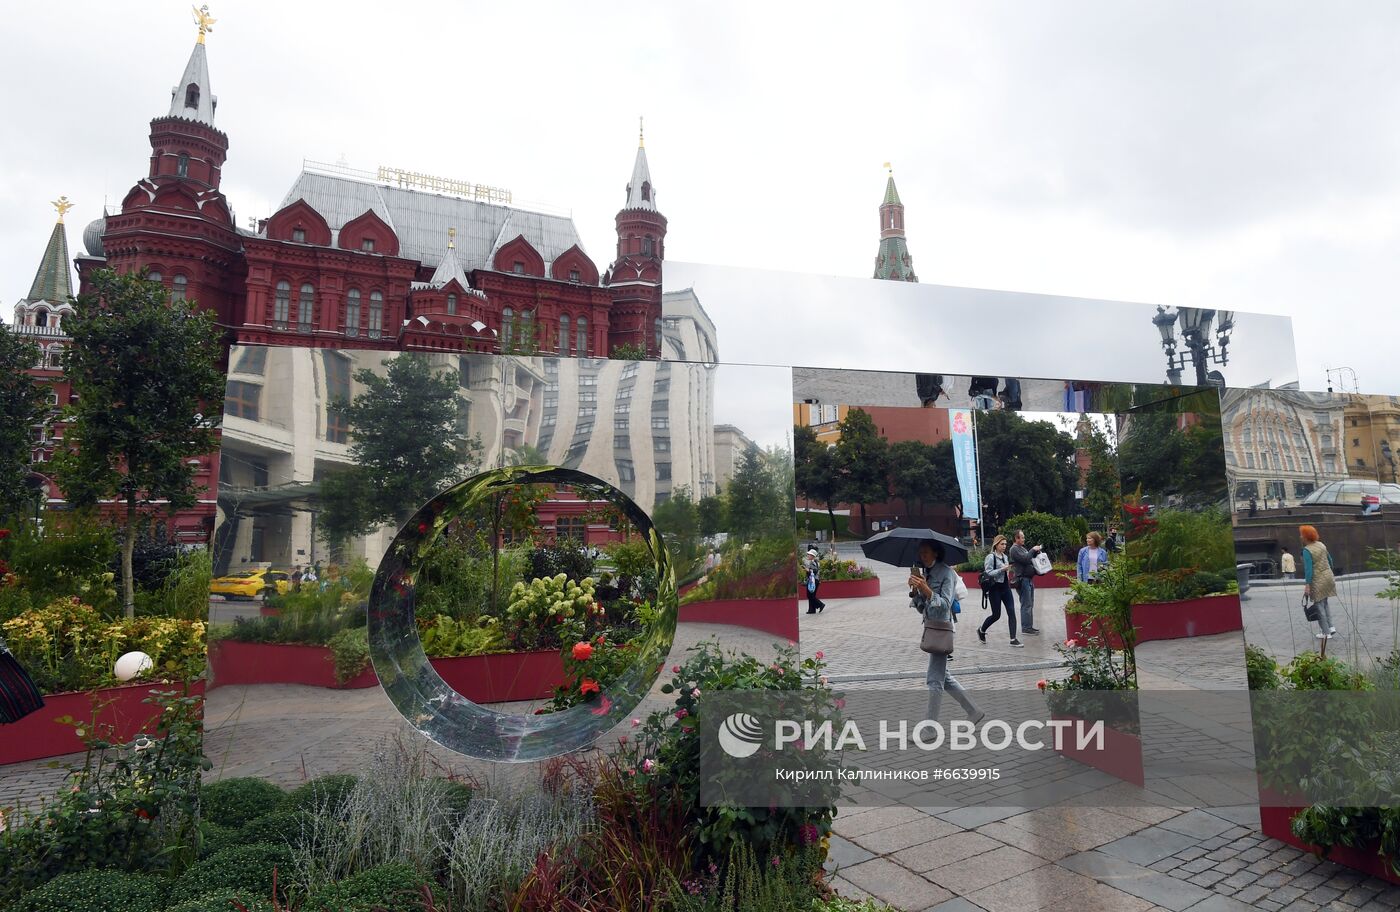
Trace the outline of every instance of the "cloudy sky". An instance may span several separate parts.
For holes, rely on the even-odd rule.
[[[929,284],[1292,314],[1303,387],[1325,387],[1324,367],[1351,365],[1365,392],[1400,392],[1400,301],[1400,6],[1390,2],[1016,2],[884,4],[740,3],[620,5],[536,2],[526,12],[512,4],[280,4],[215,2],[209,52],[220,123],[232,142],[224,183],[240,219],[271,213],[307,157],[368,168],[386,164],[509,187],[517,198],[570,209],[590,254],[604,264],[612,252],[612,221],[630,171],[639,113],[647,116],[647,146],[673,259],[854,277],[868,276],[876,249],[885,160],[895,165],[916,271]],[[75,253],[84,225],[146,173],[148,120],[165,110],[194,38],[187,1],[24,5],[7,12],[0,107],[0,278],[11,301],[26,293],[53,217],[47,202],[64,192],[79,204],[68,218]],[[720,327],[725,340],[746,332],[733,324]]]

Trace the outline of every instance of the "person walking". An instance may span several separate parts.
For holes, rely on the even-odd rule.
[[[956,573],[944,562],[945,554],[942,544],[935,541],[925,541],[920,543],[918,561],[912,569],[908,581],[911,591],[911,606],[925,619],[951,621],[956,589]],[[938,719],[944,692],[951,693],[975,724],[981,721],[985,715],[970,698],[960,683],[948,671],[948,655],[929,652],[926,682],[929,692],[927,718]]]
[[[1086,583],[1096,582],[1099,570],[1108,560],[1107,553],[1103,546],[1103,538],[1097,531],[1091,531],[1086,535],[1085,546],[1079,550],[1077,574],[1079,581]]]
[[[986,643],[986,633],[1000,618],[1004,607],[1010,635],[1009,645],[1018,648],[1023,646],[1017,636],[1017,622],[1010,580],[1011,566],[1007,555],[1008,541],[1004,535],[998,535],[994,538],[992,548],[984,560],[984,567],[980,579],[984,595],[992,612],[983,622],[977,631],[980,641]]]
[[[301,567],[297,564],[294,568],[289,578],[290,579],[291,589],[294,593],[300,591],[303,578],[303,572]]]
[[[1037,635],[1041,632],[1034,625],[1034,578],[1037,574],[1033,562],[1035,557],[1043,549],[1040,544],[1027,549],[1024,530],[1016,529],[1013,536],[1013,543],[1009,550],[1009,556],[1012,567],[1014,582],[1020,601],[1020,620],[1021,632],[1028,635]]]
[[[1280,568],[1282,577],[1286,579],[1292,579],[1296,577],[1296,564],[1294,556],[1286,546],[1282,551],[1280,562]]]
[[[1321,631],[1315,636],[1321,639],[1330,639],[1337,631],[1330,618],[1329,599],[1336,596],[1335,569],[1330,553],[1325,544],[1320,541],[1316,528],[1311,525],[1301,525],[1298,530],[1303,543],[1302,554],[1304,581],[1304,596],[1315,604],[1318,615],[1317,622]]]
[[[818,553],[815,548],[809,548],[806,554],[804,562],[805,582],[808,604],[807,614],[816,614],[823,610],[825,605],[817,596],[820,580],[820,563]]]

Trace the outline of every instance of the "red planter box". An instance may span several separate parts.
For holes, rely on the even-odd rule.
[[[431,664],[443,679],[456,691],[475,703],[491,703],[543,699],[553,696],[554,690],[566,680],[560,651],[543,651],[464,657],[430,659]]]
[[[879,577],[873,577],[868,579],[852,580],[820,581],[818,592],[818,597],[823,600],[831,599],[863,598],[877,596],[881,593]],[[806,599],[807,595],[804,585],[798,585],[797,595],[799,599]]]
[[[229,640],[219,640],[211,644],[209,651],[210,687],[274,683],[293,684],[327,688],[365,688],[375,686],[378,682],[372,669],[368,668],[343,686],[336,683],[331,649],[324,646],[285,644],[248,643]]]
[[[799,630],[797,600],[792,598],[746,599],[699,602],[679,606],[679,621],[691,623],[711,623],[745,627],[762,631],[792,641],[798,640]]]
[[[210,648],[211,686],[263,684],[296,684],[335,689],[369,688],[378,685],[378,677],[371,666],[343,686],[336,683],[331,650],[327,647],[290,644],[261,644],[221,640]],[[487,703],[547,698],[564,680],[563,659],[557,650],[431,659],[432,665],[452,688],[474,702]]]
[[[1132,617],[1139,643],[1157,640],[1203,636],[1243,630],[1240,600],[1236,593],[1194,599],[1132,606]],[[1066,612],[1066,635],[1082,646],[1089,636],[1098,635],[1113,647],[1122,647],[1117,637],[1107,634],[1082,614]]]
[[[13,723],[0,724],[0,765],[53,757],[82,752],[86,749],[74,726],[55,722],[64,715],[83,722],[95,720],[99,731],[112,730],[112,740],[123,744],[152,729],[160,711],[158,707],[142,702],[154,691],[180,690],[180,683],[158,684],[143,683],[83,692],[71,692],[44,696],[45,705],[37,711]],[[201,680],[190,683],[190,695],[203,695],[206,684]]]
[[[1303,842],[1293,835],[1291,828],[1291,820],[1303,807],[1283,805],[1280,797],[1261,785],[1260,790],[1260,804],[1261,832],[1265,835],[1307,852],[1321,854],[1320,848]],[[1339,845],[1333,847],[1326,856],[1329,860],[1357,871],[1396,884],[1400,884],[1400,877],[1390,871],[1384,858],[1377,854],[1375,844],[1362,848],[1353,848]]]
[[[1051,573],[1033,577],[1035,589],[1054,589],[1070,587],[1074,578],[1063,576],[1058,570]],[[959,572],[959,574],[964,584],[968,589],[979,589],[979,572]]]
[[[1103,751],[1089,747],[1082,749],[1078,748],[1078,741],[1073,731],[1067,732],[1057,753],[1068,758],[1092,767],[1124,781],[1143,786],[1145,779],[1141,740],[1139,736],[1121,732],[1105,725]],[[1052,719],[1078,721],[1074,716],[1052,715]]]

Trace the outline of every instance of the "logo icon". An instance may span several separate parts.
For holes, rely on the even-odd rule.
[[[719,727],[717,736],[720,745],[726,754],[737,759],[748,758],[757,752],[762,743],[762,727],[758,719],[749,714],[740,712],[728,716]]]

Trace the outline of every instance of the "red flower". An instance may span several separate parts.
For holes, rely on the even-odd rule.
[[[144,820],[152,820],[152,814],[143,808],[137,808],[135,812],[136,816],[137,816]]]
[[[599,684],[595,680],[585,678],[581,683],[579,688],[580,694],[586,696],[593,693],[601,693]]]
[[[1042,690],[1045,690],[1047,686],[1047,682],[1046,679],[1042,679],[1037,682],[1037,687]]]
[[[605,715],[610,711],[612,704],[611,700],[605,695],[600,695],[599,700],[599,704],[595,709],[591,710],[591,714],[598,716]]]
[[[426,534],[428,530],[429,526],[426,522],[420,522],[417,527],[419,534]]]
[[[577,642],[572,648],[572,657],[575,661],[584,662],[589,660],[592,656],[594,650],[592,645],[586,642]]]
[[[816,825],[809,823],[801,826],[798,831],[798,840],[801,845],[808,846],[812,845],[820,841],[820,831]]]

